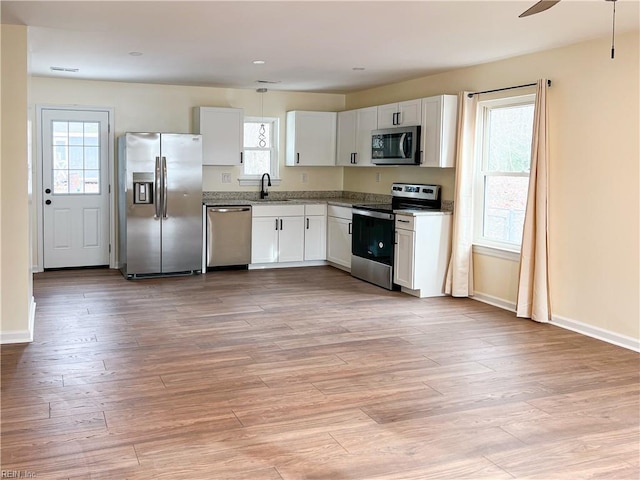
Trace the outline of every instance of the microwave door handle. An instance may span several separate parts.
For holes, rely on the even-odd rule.
[[[405,147],[406,137],[407,139],[407,134],[405,133],[403,133],[400,139],[400,148],[401,158],[407,158]]]

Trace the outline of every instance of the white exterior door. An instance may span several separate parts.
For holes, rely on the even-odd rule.
[[[109,115],[107,111],[83,111],[45,108],[41,110],[42,154],[43,264],[44,268],[55,268],[109,265],[110,218],[109,213],[109,132],[108,127]]]

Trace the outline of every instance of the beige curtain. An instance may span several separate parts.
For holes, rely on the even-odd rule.
[[[446,278],[445,292],[455,297],[465,297],[473,295],[473,274],[472,251],[473,229],[473,186],[474,158],[476,127],[477,101],[476,95],[469,99],[468,92],[459,92],[458,97],[458,116],[455,193],[452,235],[452,250]]]
[[[548,216],[548,166],[549,156],[548,133],[547,93],[548,87],[546,78],[537,82],[536,102],[535,102],[531,165],[528,194],[521,251],[516,313],[518,317],[530,318],[540,322],[548,322],[550,317],[549,281],[548,270],[549,251]]]

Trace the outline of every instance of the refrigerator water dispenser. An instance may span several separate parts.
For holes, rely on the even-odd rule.
[[[153,183],[154,185],[153,173],[141,172],[133,172],[133,204],[153,204]]]

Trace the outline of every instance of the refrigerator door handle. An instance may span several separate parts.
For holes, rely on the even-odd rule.
[[[155,213],[154,218],[158,219],[161,215],[160,211],[161,197],[161,190],[160,188],[161,180],[160,157],[155,157],[155,160],[154,195]]]
[[[167,219],[167,199],[168,195],[167,184],[168,184],[167,179],[167,168],[166,157],[162,156],[162,184],[163,182],[162,189],[162,217]]]

